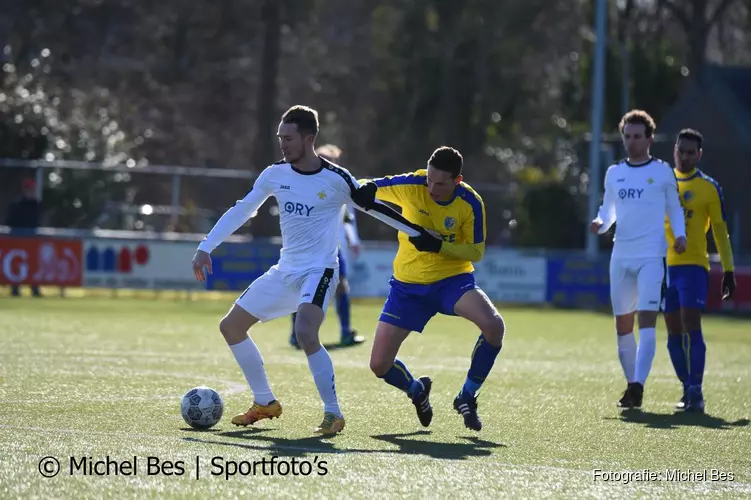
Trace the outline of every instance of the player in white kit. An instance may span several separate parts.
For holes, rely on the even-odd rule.
[[[329,301],[337,285],[338,277],[337,253],[342,220],[342,207],[350,203],[399,230],[414,236],[425,231],[410,223],[394,210],[375,200],[376,185],[366,184],[361,187],[348,171],[317,156],[313,150],[318,128],[318,112],[303,106],[293,106],[283,116],[277,133],[284,159],[262,171],[256,180],[251,191],[224,214],[200,244],[193,260],[194,273],[201,282],[206,279],[204,269],[211,273],[211,252],[251,217],[270,196],[274,196],[279,204],[282,245],[279,262],[255,281],[242,293],[226,316],[221,321],[219,327],[253,392],[254,400],[248,411],[233,418],[231,423],[245,426],[266,418],[278,418],[282,412],[281,406],[271,391],[259,349],[247,333],[251,326],[260,321],[265,322],[297,311],[296,330],[298,340],[308,359],[308,364],[324,406],[324,419],[315,431],[319,434],[336,434],[344,428],[345,422],[336,396],[334,370],[330,356],[320,343],[318,334]]]
[[[623,408],[641,408],[644,388],[651,368],[656,349],[656,322],[662,301],[667,247],[664,222],[666,214],[676,238],[675,248],[678,253],[684,252],[686,247],[685,220],[678,193],[677,182],[671,167],[666,163],[649,155],[656,125],[650,115],[640,110],[632,110],[623,117],[619,126],[629,158],[609,167],[605,176],[605,190],[603,203],[596,218],[591,222],[590,231],[602,235],[616,222],[616,228],[610,266],[610,292],[618,343],[618,354],[627,382],[627,388],[617,405]],[[634,335],[634,322],[638,311],[639,341],[638,348]]]
[[[360,248],[360,240],[357,228],[354,208],[350,205],[345,205],[342,209],[343,228],[340,233],[338,258],[339,264],[339,281],[335,293],[335,307],[340,325],[340,346],[345,347],[358,345],[364,342],[365,338],[352,329],[350,321],[351,316],[350,293],[348,278],[348,262],[350,255],[357,259]],[[338,163],[342,153],[341,149],[332,144],[326,144],[316,148],[316,154],[331,162]],[[296,313],[292,314],[292,329],[289,342],[295,348],[300,348],[294,329]]]

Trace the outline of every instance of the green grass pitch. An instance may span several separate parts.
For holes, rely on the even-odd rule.
[[[658,327],[658,349],[641,412],[621,413],[614,405],[625,385],[617,358],[611,317],[602,314],[522,308],[501,308],[509,328],[503,350],[478,399],[484,429],[478,434],[465,429],[451,402],[463,382],[477,331],[461,318],[436,317],[423,335],[414,335],[406,341],[400,356],[416,375],[432,375],[435,418],[429,430],[422,429],[407,398],[372,375],[368,368],[370,345],[331,350],[347,426],[343,434],[329,439],[315,438],[311,432],[321,419],[322,409],[303,354],[287,346],[289,320],[283,319],[256,327],[252,333],[262,351],[273,390],[285,409],[282,418],[244,429],[230,425],[231,416],[248,408],[251,393],[216,327],[232,300],[157,300],[142,298],[0,298],[0,450],[0,498],[189,498],[560,498],[624,498],[751,497],[751,321],[715,318],[705,320],[708,355],[705,388],[708,415],[694,416],[672,412],[680,391],[666,352],[664,327]],[[225,400],[225,417],[213,430],[202,432],[188,430],[179,413],[180,396],[198,384],[217,389]],[[311,475],[265,475],[259,464],[254,475],[211,475],[225,470],[213,465],[272,460],[307,462],[313,467]],[[89,476],[69,473],[69,457],[136,461],[137,475]],[[381,304],[355,304],[352,324],[371,339]],[[159,473],[148,475],[147,458],[183,463],[184,475]],[[39,473],[39,460],[50,455],[61,462],[60,474],[47,479]],[[324,343],[337,342],[336,315],[332,309],[321,333]],[[632,482],[616,475],[595,478],[595,468],[606,473],[632,471]],[[694,474],[685,481],[668,480],[666,470]],[[733,481],[712,481],[712,469],[718,471]],[[641,481],[647,474],[659,474],[659,480]]]

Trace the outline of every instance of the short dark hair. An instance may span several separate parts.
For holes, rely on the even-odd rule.
[[[681,139],[693,141],[697,143],[698,149],[702,149],[703,138],[702,134],[698,131],[690,128],[686,128],[679,132],[677,137],[676,142]]]
[[[450,173],[453,179],[457,177],[462,173],[463,158],[459,151],[453,148],[446,146],[442,146],[435,150],[428,161],[428,165],[432,166],[437,169]]]
[[[619,130],[622,134],[626,125],[629,124],[644,124],[646,137],[652,137],[657,128],[654,119],[645,111],[636,109],[628,112],[622,118],[619,125]]]
[[[288,109],[282,116],[282,123],[289,124],[297,124],[298,132],[303,135],[317,135],[319,128],[318,114],[317,111],[309,107],[301,105],[295,105]]]

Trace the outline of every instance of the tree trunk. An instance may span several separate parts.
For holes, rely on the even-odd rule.
[[[265,0],[261,13],[264,33],[260,77],[260,81],[257,92],[257,126],[258,133],[255,140],[254,159],[256,170],[260,170],[274,161],[276,117],[276,104],[278,91],[277,84],[277,78],[279,70],[280,48],[280,6],[278,0]]]

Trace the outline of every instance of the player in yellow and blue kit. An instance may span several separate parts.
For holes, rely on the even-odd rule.
[[[725,300],[729,299],[735,291],[733,255],[728,233],[722,193],[719,183],[695,167],[701,158],[703,137],[700,133],[691,129],[685,129],[679,133],[674,151],[675,173],[686,220],[687,250],[680,255],[673,250],[674,236],[666,222],[666,233],[669,241],[667,259],[668,270],[664,309],[666,325],[668,332],[668,350],[678,378],[683,384],[683,396],[676,408],[692,412],[704,412],[704,401],[702,387],[706,350],[701,324],[701,316],[707,297],[709,263],[706,235],[711,224],[714,239],[724,272],[721,291]]]
[[[369,365],[375,375],[405,392],[415,405],[420,423],[427,428],[433,415],[429,399],[432,383],[429,377],[415,378],[402,361],[396,358],[399,348],[411,331],[422,332],[429,320],[437,313],[461,316],[473,322],[482,332],[472,351],[470,365],[465,383],[453,403],[455,410],[463,416],[465,427],[478,431],[483,427],[477,413],[477,393],[490,371],[501,349],[505,328],[503,319],[485,294],[476,286],[472,263],[481,260],[484,254],[486,233],[485,209],[482,199],[471,187],[462,181],[462,156],[454,148],[440,147],[431,155],[426,170],[375,179],[377,199],[400,206],[404,217],[429,231],[415,237],[399,232],[399,247],[394,262],[394,272],[390,284],[390,291],[377,326]]]

